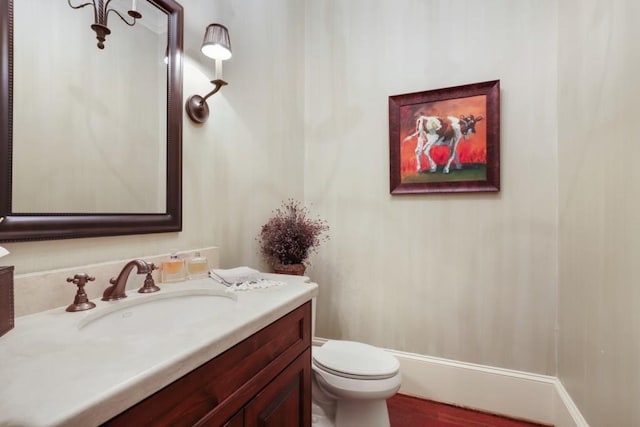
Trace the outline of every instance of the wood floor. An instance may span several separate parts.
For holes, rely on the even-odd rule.
[[[387,400],[391,427],[452,427],[456,426],[483,427],[549,427],[547,425],[505,418],[490,414],[412,397],[398,394]]]

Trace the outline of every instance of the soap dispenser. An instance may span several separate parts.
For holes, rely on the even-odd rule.
[[[209,268],[208,266],[208,262],[206,257],[201,256],[200,252],[195,252],[194,256],[187,261],[187,267],[188,273],[190,278],[198,278],[207,277]]]
[[[177,253],[172,252],[169,259],[162,262],[161,265],[161,281],[165,283],[168,282],[176,282],[185,280],[187,278],[185,264],[184,260],[178,257]]]

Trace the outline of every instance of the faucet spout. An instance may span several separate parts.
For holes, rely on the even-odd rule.
[[[104,301],[111,301],[126,298],[126,294],[125,292],[127,280],[131,271],[132,271],[135,266],[137,269],[137,274],[150,274],[153,270],[153,265],[138,259],[129,262],[123,267],[117,278],[111,278],[110,281],[111,285],[104,291],[102,299]]]

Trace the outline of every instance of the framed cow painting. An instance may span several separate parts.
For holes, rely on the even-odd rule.
[[[393,96],[389,96],[390,172],[390,194],[440,193],[453,192],[497,192],[500,188],[500,91],[499,80]]]

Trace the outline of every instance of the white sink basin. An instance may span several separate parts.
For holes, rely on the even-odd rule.
[[[79,322],[78,327],[81,332],[97,336],[115,336],[174,332],[179,329],[188,330],[188,326],[204,321],[214,320],[231,312],[235,307],[237,295],[214,289],[191,289],[171,292],[162,291],[152,294],[137,295],[129,298],[108,303],[104,306],[95,309]]]

